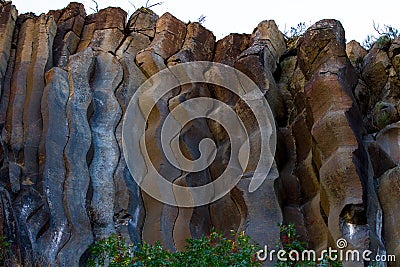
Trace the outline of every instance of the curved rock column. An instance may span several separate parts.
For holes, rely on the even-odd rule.
[[[45,142],[45,159],[43,173],[43,191],[47,201],[49,208],[50,215],[49,226],[46,232],[39,241],[41,249],[40,255],[46,258],[50,264],[60,264],[57,260],[57,256],[60,250],[70,238],[70,230],[65,212],[63,200],[64,185],[66,176],[66,164],[64,160],[64,150],[68,140],[69,131],[66,113],[66,107],[69,95],[68,72],[62,69],[55,67],[46,73],[46,86],[43,93],[42,104],[43,128],[43,134]]]
[[[0,160],[4,160],[4,164],[9,161],[8,148],[8,131],[11,127],[5,127],[11,91],[12,76],[15,60],[16,47],[17,37],[19,30],[16,26],[16,22],[18,14],[16,8],[9,2],[2,2],[0,5],[0,19],[1,23],[0,28],[0,102],[0,141],[1,145]],[[11,187],[11,191],[15,192],[19,190],[19,181],[13,181],[8,177]]]
[[[400,257],[400,245],[398,241],[400,237],[399,218],[400,183],[400,141],[400,122],[398,122],[387,126],[376,135],[376,150],[371,151],[373,156],[375,175],[378,181],[378,191],[379,201],[382,207],[382,220],[376,222],[378,227],[383,227],[383,235],[388,255],[395,255],[398,260]],[[387,266],[396,266],[396,262],[390,262]]]
[[[328,217],[328,227],[334,243],[340,238],[345,237],[349,242],[349,248],[366,249],[369,245],[368,228],[365,215],[366,204],[364,200],[365,186],[367,179],[368,160],[362,141],[364,130],[361,117],[352,92],[357,83],[357,77],[352,66],[346,55],[344,31],[339,21],[332,20],[322,20],[310,27],[298,43],[298,53],[299,65],[306,79],[305,90],[314,121],[311,132],[320,153],[320,164],[319,171],[321,187],[321,205]]]
[[[114,186],[113,175],[118,163],[119,153],[119,148],[115,136],[115,129],[121,116],[121,109],[114,95],[115,91],[122,79],[122,68],[116,57],[106,52],[98,52],[96,56],[96,66],[92,84],[93,92],[94,113],[90,121],[90,125],[92,134],[93,150],[93,158],[89,169],[93,191],[91,207],[92,215],[93,229],[96,240],[105,238],[115,232],[114,221],[114,208],[115,190]]]
[[[165,61],[174,54],[182,47],[186,33],[186,25],[169,13],[166,13],[158,19],[156,26],[156,32],[150,46],[139,52],[136,57],[137,64],[146,76],[149,77],[166,68]],[[146,131],[146,147],[152,162],[146,164],[153,164],[159,173],[172,182],[181,175],[181,171],[172,166],[163,154],[159,142],[161,128],[165,119],[169,112],[168,105],[168,99],[176,95],[179,88],[173,90],[163,97],[155,106],[150,114]],[[158,240],[162,242],[165,247],[170,250],[175,250],[175,246],[173,242],[173,225],[170,221],[175,221],[177,214],[177,208],[166,205],[158,201],[143,193],[143,198],[146,214],[143,230],[143,239],[147,242],[153,244]],[[151,103],[155,102],[151,99],[148,99]],[[148,92],[150,96],[153,93]]]
[[[309,247],[314,249],[319,252],[328,247],[328,240],[329,232],[321,213],[320,202],[320,186],[314,156],[318,159],[318,155],[313,150],[313,138],[311,134],[312,118],[310,108],[307,102],[304,90],[305,78],[298,65],[296,50],[293,50],[285,55],[280,64],[281,72],[278,84],[280,90],[285,100],[285,104],[287,108],[287,121],[285,127],[281,127],[282,137],[279,142],[277,159],[278,165],[282,166],[281,177],[281,181],[283,188],[283,220],[285,224],[290,223],[295,223],[296,228],[303,240],[308,242]],[[291,157],[288,156],[287,150],[291,152]]]
[[[271,169],[262,185],[253,193],[248,192],[248,186],[258,163],[260,152],[260,130],[250,110],[242,101],[238,101],[235,106],[236,111],[244,123],[246,128],[249,133],[251,149],[250,154],[252,155],[248,164],[245,175],[239,182],[237,186],[246,206],[245,214],[242,214],[242,220],[241,225],[248,235],[260,244],[271,246],[279,239],[279,228],[277,224],[282,222],[282,212],[278,200],[278,193],[275,189],[275,184],[278,177],[278,172],[276,164],[273,164]],[[283,100],[275,81],[273,75],[278,65],[280,56],[285,52],[286,46],[283,35],[277,27],[273,20],[261,22],[253,33],[251,38],[252,42],[249,48],[243,51],[233,66],[243,72],[255,82],[261,91],[265,94],[275,118],[278,122],[284,113]],[[256,200],[263,198],[262,202]],[[270,123],[277,123],[273,121]]]
[[[172,56],[168,60],[168,66],[193,61],[211,61],[213,54],[215,39],[214,35],[203,27],[200,23],[190,23],[187,27],[186,37],[183,45],[179,52]],[[178,250],[185,250],[186,238],[199,238],[210,231],[211,227],[211,223],[210,212],[208,206],[203,206],[194,208],[179,208],[178,215],[174,222],[174,241],[175,245]],[[190,122],[184,126],[180,134],[182,150],[187,152],[187,157],[192,160],[196,159],[200,156],[197,148],[200,141],[205,138],[213,138],[205,119],[200,118]],[[181,86],[181,90],[179,94],[169,100],[169,111],[171,112],[178,105],[185,101],[198,97],[209,97],[210,93],[206,84],[187,84]],[[183,184],[187,186],[192,187],[204,185],[212,181],[210,173],[208,169],[194,173],[189,173],[176,179],[174,182]],[[211,112],[210,106],[208,111]],[[190,110],[186,111],[190,114]]]
[[[392,169],[391,169],[386,172],[379,178],[380,182],[379,189],[379,199],[381,203],[382,207],[383,215],[383,221],[384,237],[388,256],[389,255],[395,255],[397,261],[400,257],[400,245],[398,241],[400,238],[400,234],[399,227],[400,219],[397,212],[400,208],[400,167],[398,166]],[[397,262],[390,262],[387,266],[397,266]]]
[[[231,230],[238,231],[241,226],[242,219],[247,213],[247,208],[243,201],[243,198],[235,187],[230,193],[215,202],[210,204],[210,214],[212,223],[215,228],[221,231],[226,237],[231,238]],[[231,34],[216,42],[213,61],[233,67],[236,60],[243,51],[248,48],[250,40],[250,35],[244,34]],[[221,125],[209,119],[208,126],[212,134],[217,147],[217,152],[215,160],[210,166],[209,169],[212,178],[215,179],[221,175],[227,167],[230,156],[230,142],[228,134]],[[228,104],[233,110],[238,99],[237,95],[224,88],[214,85],[208,85],[211,97]]]
[[[118,49],[116,53],[124,70],[124,79],[122,83],[115,93],[122,110],[123,114],[125,114],[126,109],[132,97],[141,84],[146,80],[146,77],[136,64],[135,59],[137,53],[150,45],[150,38],[154,38],[156,22],[158,17],[155,13],[142,10],[137,10],[129,19],[128,24],[129,36],[127,36],[124,42]],[[115,133],[120,149],[120,156],[117,168],[114,175],[115,191],[115,211],[116,229],[118,233],[124,236],[134,244],[142,242],[142,234],[145,212],[140,188],[134,180],[126,164],[122,146],[122,131],[123,119],[121,119],[117,126]]]
[[[68,65],[70,94],[67,105],[67,115],[69,131],[69,139],[64,151],[66,162],[67,171],[64,186],[63,200],[67,218],[71,231],[71,236],[67,243],[61,250],[59,256],[59,261],[61,266],[78,266],[81,257],[88,247],[93,241],[93,235],[90,223],[86,209],[86,196],[90,182],[90,178],[87,161],[87,154],[91,145],[91,133],[89,124],[87,120],[87,114],[89,106],[92,100],[92,94],[89,82],[94,69],[94,55],[92,49],[89,48],[70,57]]]

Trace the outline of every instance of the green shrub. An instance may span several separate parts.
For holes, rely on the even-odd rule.
[[[0,236],[0,266],[3,266],[7,265],[5,263],[7,260],[9,255],[8,254],[10,250],[11,244],[11,243],[6,240],[5,236]]]
[[[300,240],[300,236],[297,233],[295,227],[293,223],[289,223],[288,225],[278,224],[280,228],[281,238],[281,243],[277,246],[285,251],[287,256],[290,251],[296,251],[300,254],[307,249],[307,243]],[[313,267],[341,267],[342,263],[339,261],[332,261],[327,255],[321,262],[317,262],[310,260],[302,261],[304,260],[295,261],[288,259],[288,261],[278,261],[275,266],[286,267],[304,267],[308,266]]]
[[[210,235],[204,236],[199,239],[188,239],[187,242],[186,250],[181,252],[172,253],[166,250],[158,243],[151,245],[144,243],[136,246],[132,245],[128,245],[122,237],[113,235],[106,239],[101,240],[91,247],[92,258],[88,262],[88,267],[101,266],[107,265],[112,267],[121,266],[147,266],[151,267],[160,266],[194,266],[192,267],[213,266],[218,267],[229,266],[244,267],[259,266],[262,264],[256,258],[256,253],[260,248],[256,245],[251,243],[250,238],[243,233],[240,233],[235,241],[227,238],[214,230]],[[233,237],[236,233],[232,233]]]
[[[205,266],[216,267],[251,267],[261,266],[262,262],[258,260],[256,255],[260,248],[259,246],[251,242],[249,237],[242,232],[238,234],[232,233],[232,240],[215,231],[210,234],[197,239],[187,239],[186,251],[173,253],[163,248],[159,241],[154,245],[150,245],[146,243],[135,245],[127,244],[123,237],[114,235],[99,241],[90,247],[92,255],[88,262],[89,267],[103,266],[118,267],[133,267],[137,266],[156,267],[164,266],[181,267],[201,267]],[[289,252],[294,250],[301,253],[307,249],[307,243],[301,241],[293,223],[287,225],[279,224],[280,230],[280,241],[277,245],[278,250],[283,249],[289,256]],[[326,255],[320,262],[309,260],[303,262],[300,258],[297,262],[292,260],[282,261],[278,260],[275,266],[280,267],[341,267],[343,263],[338,260],[334,261]],[[369,267],[376,266],[371,264]]]
[[[305,22],[299,22],[296,27],[291,27],[290,30],[286,31],[285,29],[284,34],[286,45],[288,48],[288,50],[294,49],[296,45],[297,40],[304,34],[307,28],[307,26]]]
[[[388,49],[392,41],[400,36],[400,34],[399,30],[392,26],[388,25],[384,25],[383,28],[380,27],[374,23],[373,26],[376,32],[377,34],[378,32],[378,37],[377,37],[373,35],[368,35],[364,41],[362,45],[367,49],[369,50],[372,48],[374,44],[376,44],[378,49],[384,49],[382,50]]]

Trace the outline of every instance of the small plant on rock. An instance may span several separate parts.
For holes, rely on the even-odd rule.
[[[290,30],[285,30],[284,33],[286,44],[288,48],[288,50],[295,48],[297,40],[303,35],[308,27],[305,22],[299,22],[296,27],[291,27]]]
[[[244,232],[239,233],[236,241],[233,240],[236,234],[232,231],[232,239],[228,239],[221,234],[213,230],[210,234],[199,239],[188,239],[186,249],[185,251],[175,254],[177,266],[231,266],[244,267],[259,266],[262,264],[257,259],[255,255],[259,248],[258,246],[250,242],[250,237],[245,235]]]
[[[286,257],[292,251],[296,251],[301,255],[303,251],[307,250],[307,243],[300,240],[300,236],[297,234],[295,226],[292,222],[287,225],[283,224],[277,224],[280,228],[281,238],[281,242],[278,247],[286,252]],[[314,259],[303,259],[299,258],[298,260],[291,260],[289,256],[287,261],[278,261],[275,266],[284,267],[304,267],[308,266],[313,267],[341,267],[342,263],[339,261],[332,261],[327,255],[319,262],[314,261]]]
[[[381,27],[374,22],[373,25],[374,29],[378,35],[378,37],[377,37],[373,35],[368,35],[364,41],[363,44],[364,47],[369,50],[376,44],[377,48],[385,50],[389,47],[392,41],[400,36],[400,34],[399,30],[394,27],[389,25],[385,25]]]
[[[99,6],[97,1],[95,0],[91,0],[91,1],[94,5],[94,7],[90,7],[90,8],[94,13],[98,13],[99,11]]]
[[[202,14],[203,15],[199,15],[201,16],[196,20],[201,24],[203,24],[205,22],[206,18],[206,16]]]

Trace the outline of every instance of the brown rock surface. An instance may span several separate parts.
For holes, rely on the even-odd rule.
[[[115,192],[115,204],[116,230],[135,244],[141,242],[142,238],[142,231],[145,214],[141,192],[140,188],[135,182],[127,167],[123,153],[121,152],[117,168],[114,174]],[[158,17],[154,13],[150,14],[143,12],[137,13],[138,17],[134,16],[130,19],[137,19],[137,27],[135,30],[139,32],[132,31],[119,48],[116,53],[119,58],[124,74],[124,78],[122,83],[115,93],[123,114],[124,114],[131,98],[140,85],[146,80],[145,76],[135,63],[135,56],[141,50],[147,47],[150,43],[149,37],[143,34],[139,33],[143,29],[155,28],[155,22]],[[122,150],[122,130],[123,120],[119,121],[115,133],[119,146],[120,153]]]
[[[54,18],[57,24],[57,33],[54,40],[53,51],[54,66],[62,67],[66,67],[68,62],[69,56],[75,53],[79,43],[81,34],[84,24],[86,15],[84,7],[81,3],[71,2],[65,9],[53,11],[49,11],[49,15],[53,15]]]
[[[341,220],[346,220],[345,207],[358,206],[365,207],[364,199],[365,185],[367,178],[366,165],[366,152],[363,147],[361,140],[363,128],[358,126],[361,120],[360,114],[356,105],[352,91],[357,82],[355,73],[346,56],[344,41],[344,31],[339,21],[323,20],[310,27],[298,43],[298,51],[299,65],[306,78],[305,90],[310,106],[314,122],[311,132],[321,155],[321,164],[319,171],[321,190],[321,205],[328,217],[328,228],[333,240],[337,240],[347,233],[346,226],[342,224]],[[350,247],[363,249],[363,245],[350,243]],[[357,236],[357,229],[353,234]],[[349,267],[352,263],[346,263]]]
[[[3,84],[3,81],[7,68],[10,57],[11,50],[11,46],[15,25],[17,18],[17,11],[15,7],[9,2],[1,3],[0,10],[0,55],[1,53],[0,60],[0,84]]]
[[[136,59],[138,65],[146,75],[148,78],[166,67],[164,61],[166,60],[178,51],[182,47],[186,33],[186,27],[184,23],[180,21],[169,13],[166,13],[157,20],[155,36],[150,45],[150,46],[141,51],[137,54]]]
[[[168,59],[168,67],[181,63],[185,63],[193,61],[211,61],[214,48],[215,38],[213,34],[198,23],[190,23],[187,27],[186,37],[182,48],[175,54]],[[182,250],[185,248],[186,238],[199,238],[205,233],[210,232],[212,226],[209,208],[205,206],[193,208],[179,208],[175,223],[173,232],[174,242],[178,250]],[[197,146],[202,139],[207,138],[212,138],[212,135],[205,119],[199,118],[183,126],[181,134],[182,138],[180,145],[186,153],[187,158],[193,160],[200,157]],[[169,100],[169,105],[170,113],[178,105],[185,101],[199,97],[207,97],[210,95],[206,84],[187,84],[181,86],[180,93]],[[194,173],[189,173],[176,179],[174,183],[179,183],[191,187],[204,185],[212,181],[210,171],[207,169]],[[204,107],[205,110],[211,111],[208,107]],[[190,114],[190,109],[185,111]]]
[[[212,224],[223,232],[226,236],[230,237],[230,230],[238,231],[243,225],[247,212],[247,208],[243,202],[243,197],[235,187],[231,192],[219,200],[210,205],[210,215]],[[246,49],[249,44],[249,36],[244,34],[230,34],[216,43],[214,57],[214,61],[220,63],[232,66],[242,51]],[[208,119],[208,126],[212,134],[217,147],[217,151],[215,163],[211,164],[209,171],[214,180],[221,175],[227,166],[229,158],[230,142],[227,132],[220,124]],[[210,84],[208,87],[212,97],[224,102],[233,108],[238,100],[237,95],[228,90],[215,85]]]
[[[20,27],[18,38],[16,55],[11,87],[10,104],[8,110],[7,127],[7,131],[10,135],[10,142],[11,148],[17,156],[23,145],[23,135],[22,116],[26,93],[26,84],[31,57],[33,36],[35,24],[35,18],[23,15],[19,17]]]
[[[275,119],[279,122],[284,115],[284,108],[282,99],[274,78],[273,74],[277,68],[280,56],[285,52],[286,46],[283,35],[279,30],[274,21],[265,21],[260,23],[253,33],[251,39],[251,43],[250,47],[243,51],[234,65],[237,69],[241,71],[254,81],[262,92],[267,95],[268,102],[274,114]]]
[[[376,140],[380,147],[396,164],[400,164],[400,123],[398,122],[388,126],[380,132],[376,138]]]
[[[32,45],[32,52],[31,63],[28,72],[26,92],[26,96],[23,113],[24,139],[24,177],[25,179],[29,178],[34,184],[38,183],[37,179],[39,175],[39,165],[40,161],[39,152],[39,145],[42,131],[41,102],[43,91],[45,84],[44,73],[48,71],[53,65],[52,58],[52,51],[53,41],[56,34],[57,26],[53,18],[42,14],[36,21],[34,32],[35,38]]]
[[[197,22],[184,23],[168,13],[160,17],[148,8],[140,8],[126,21],[126,12],[119,8],[106,8],[87,17],[82,3],[71,3],[65,8],[37,16],[31,14],[17,15],[16,9],[8,2],[0,2],[0,9],[0,234],[12,241],[10,253],[14,258],[14,265],[35,258],[51,266],[86,266],[89,244],[114,232],[123,236],[131,243],[160,241],[170,251],[185,249],[185,238],[197,238],[208,233],[213,226],[231,239],[230,230],[246,232],[254,241],[272,248],[279,239],[278,223],[295,223],[298,232],[309,247],[320,251],[335,244],[338,238],[346,238],[350,248],[361,250],[368,248],[379,254],[394,254],[400,258],[398,242],[398,188],[400,96],[400,39],[390,40],[385,46],[375,45],[367,52],[355,41],[345,44],[344,30],[337,20],[322,20],[310,27],[298,41],[297,47],[287,51],[284,37],[273,20],[262,21],[251,34],[231,34],[217,41],[212,33]],[[204,97],[223,102],[241,119],[249,135],[250,159],[248,166],[234,166],[246,170],[238,184],[227,194],[215,202],[196,208],[175,207],[164,204],[142,191],[135,179],[146,174],[150,163],[174,185],[197,186],[215,181],[227,167],[233,150],[228,130],[212,119],[201,118],[188,122],[179,133],[179,149],[186,158],[192,160],[200,157],[199,143],[206,138],[214,142],[216,149],[215,160],[206,168],[197,172],[178,169],[169,162],[161,145],[161,129],[168,115],[180,108],[182,119],[194,110],[183,103]],[[145,130],[148,157],[144,159],[145,165],[128,169],[123,146],[122,129],[130,101],[142,84],[151,76],[165,69],[170,72],[177,64],[195,61],[211,61],[228,65],[245,73],[261,90],[271,106],[275,119],[277,146],[274,163],[265,180],[255,192],[249,192],[249,185],[256,169],[261,146],[260,131],[254,115],[244,101],[226,88],[210,84],[190,83],[174,88],[158,101],[154,99],[156,87],[138,96],[140,108],[135,116],[142,118],[140,112],[153,105]],[[205,105],[200,108],[209,115],[217,115],[223,118],[225,114],[212,105]],[[146,156],[139,145],[133,155],[137,158]],[[223,78],[225,74],[205,71],[206,75]],[[234,129],[234,135],[240,135],[240,129]],[[157,183],[153,189],[163,192]]]
[[[398,242],[400,233],[398,228],[399,222],[399,216],[396,214],[399,208],[399,199],[400,185],[399,181],[400,175],[400,169],[398,166],[392,169],[391,169],[386,172],[379,178],[380,184],[378,193],[382,205],[383,217],[383,227],[385,227],[384,236],[386,245],[387,253],[391,255],[395,255],[397,259],[400,255],[400,246]],[[396,266],[396,263],[389,263],[389,266]]]
[[[284,110],[282,97],[276,84],[273,74],[277,68],[280,56],[282,55],[286,48],[283,35],[278,29],[274,21],[262,21],[254,31],[250,39],[251,45],[239,55],[238,59],[234,63],[235,68],[241,71],[254,81],[263,94],[265,94],[275,119],[278,121],[283,117],[282,111]],[[273,165],[266,179],[260,188],[255,192],[251,194],[245,191],[246,186],[252,176],[244,178],[239,182],[238,187],[243,196],[243,200],[248,212],[242,215],[241,227],[253,238],[262,244],[270,244],[279,237],[279,230],[275,221],[282,221],[282,212],[279,206],[278,199],[278,193],[275,189],[275,181],[278,177],[278,172],[277,167]],[[243,100],[236,103],[235,110],[244,122],[246,128],[249,132],[251,148],[250,152],[252,156],[245,171],[247,175],[255,171],[257,166],[260,155],[260,130],[254,116],[247,106],[243,104]],[[261,194],[265,196],[265,201],[255,205],[255,201],[257,194]],[[269,229],[269,233],[263,236],[260,224]]]
[[[287,207],[286,211],[283,215],[283,221],[287,223],[297,221],[298,232],[302,234],[303,240],[308,241],[309,245],[319,251],[321,251],[328,246],[328,242],[329,232],[322,216],[320,205],[320,192],[319,175],[316,169],[316,162],[319,155],[313,151],[313,138],[311,133],[312,119],[309,105],[306,100],[306,96],[304,90],[305,78],[298,65],[297,56],[290,56],[281,61],[280,66],[282,70],[278,85],[284,99],[286,108],[288,106],[287,123],[286,127],[281,131],[286,132],[286,138],[282,138],[284,143],[288,142],[291,146],[295,146],[295,151],[290,153],[292,157],[290,161],[286,155],[287,145],[283,146],[282,151],[277,151],[277,154],[283,154],[281,161],[278,160],[278,164],[283,166],[282,172],[291,165],[289,174],[295,182],[290,183],[282,177],[283,193],[286,196],[280,201],[287,201],[292,199],[292,205]],[[293,190],[298,193],[294,195],[297,196],[293,201]],[[293,170],[293,160],[295,160],[295,165]],[[290,142],[291,138],[295,140]]]
[[[89,46],[90,46],[94,49],[98,49],[107,52],[111,52],[115,54],[116,51],[121,44],[124,38],[124,33],[126,17],[126,12],[120,8],[110,8],[112,7],[100,10],[96,15],[95,20],[93,31],[93,34],[90,39],[91,39]],[[91,24],[88,24],[90,30]]]
[[[149,46],[143,50],[139,51],[136,57],[137,64],[146,76],[149,77],[166,68],[165,62],[182,47],[186,33],[186,25],[168,13],[166,13],[158,19],[156,25],[156,32],[154,38]],[[143,201],[146,211],[146,215],[143,230],[143,238],[149,242],[154,244],[159,239],[167,249],[175,250],[175,246],[173,240],[173,223],[176,219],[178,212],[177,208],[163,204],[144,193],[143,196]],[[146,137],[146,144],[152,163],[161,174],[166,176],[172,182],[181,175],[181,171],[172,166],[161,152],[161,148],[157,142],[159,128],[163,123],[167,114],[168,107],[167,98],[175,96],[176,91],[172,91],[166,97],[159,101],[151,112],[148,123],[149,127],[146,130],[146,136],[150,136],[150,142]],[[149,103],[153,104],[153,100],[149,98]]]
[[[367,54],[367,52],[357,41],[353,40],[346,44],[346,52],[347,56],[354,67],[358,67],[363,61],[364,58]]]

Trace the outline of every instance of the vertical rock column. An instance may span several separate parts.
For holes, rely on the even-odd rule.
[[[115,130],[118,122],[121,116],[121,109],[114,95],[114,92],[121,81],[123,73],[122,68],[116,57],[109,53],[105,52],[98,52],[96,58],[96,67],[92,85],[93,89],[94,112],[90,122],[92,134],[93,150],[93,158],[89,169],[90,173],[93,192],[91,207],[94,234],[96,239],[105,238],[115,232],[114,221],[114,205],[115,193],[113,175],[118,163],[119,153],[119,148],[115,136]]]
[[[395,255],[398,260],[400,257],[400,244],[398,241],[400,237],[400,230],[398,226],[400,222],[399,210],[400,190],[400,125],[400,121],[387,126],[377,134],[376,141],[379,153],[372,154],[376,157],[373,160],[375,164],[375,174],[378,179],[378,191],[379,201],[382,207],[383,219],[382,221],[376,223],[383,223],[383,235],[388,255]],[[388,262],[388,266],[396,266],[396,262]]]
[[[10,56],[11,50],[11,45],[13,37],[13,33],[14,31],[18,13],[15,7],[9,2],[2,2],[0,5],[0,85],[1,91],[0,96],[2,95],[3,89],[3,81],[7,68]]]
[[[26,96],[23,113],[24,141],[24,175],[25,183],[31,183],[36,185],[37,188],[43,185],[38,184],[39,170],[39,162],[45,160],[42,154],[40,159],[38,152],[42,131],[41,100],[45,81],[44,77],[45,73],[52,65],[52,50],[53,42],[57,28],[52,16],[51,18],[43,14],[36,20],[34,32],[35,38],[32,47],[32,57],[27,79]]]
[[[158,16],[153,12],[148,12],[143,9],[138,9],[130,18],[128,22],[127,30],[129,34],[117,51],[116,54],[123,68],[124,78],[122,83],[115,93],[124,115],[127,107],[132,97],[141,84],[146,80],[146,77],[136,64],[135,59],[137,53],[150,45],[150,38],[154,38],[156,23]],[[120,156],[117,168],[114,175],[115,191],[115,211],[116,229],[118,233],[124,236],[134,244],[140,243],[142,239],[142,234],[145,212],[140,188],[134,180],[127,166],[124,156],[122,145],[122,130],[123,120],[121,119],[117,126],[115,133],[119,146],[120,152]]]
[[[10,162],[11,166],[9,174],[11,183],[15,191],[18,191],[20,187],[20,182],[21,164],[23,160],[23,156],[19,154],[23,149],[23,112],[26,94],[28,73],[31,62],[35,25],[36,18],[29,14],[19,16],[17,25],[20,25],[18,36],[17,47],[15,59],[15,63],[11,80],[11,91],[7,113],[7,119],[6,128],[9,138],[8,142],[10,149]]]
[[[93,236],[89,219],[86,210],[86,196],[90,181],[90,177],[87,162],[87,154],[91,144],[91,133],[87,117],[87,111],[92,100],[92,94],[89,82],[94,70],[94,55],[92,49],[89,48],[70,57],[68,65],[70,94],[67,105],[67,115],[69,131],[69,139],[64,151],[67,167],[66,180],[64,184],[63,200],[67,218],[71,231],[71,236],[67,243],[60,251],[60,266],[78,266],[81,257],[88,247],[93,241]]]
[[[273,164],[271,169],[264,182],[257,190],[252,193],[248,192],[248,186],[258,163],[260,152],[260,130],[254,117],[249,109],[242,101],[238,101],[235,106],[236,111],[244,123],[249,134],[251,149],[251,156],[246,171],[246,175],[239,182],[237,186],[246,206],[245,214],[242,214],[242,220],[241,224],[246,233],[251,236],[254,240],[261,244],[270,246],[279,239],[279,229],[276,225],[282,221],[282,214],[278,199],[278,193],[275,189],[275,181],[278,176],[277,166]],[[251,42],[251,46],[241,53],[234,66],[252,79],[266,96],[275,118],[278,122],[284,113],[283,101],[273,76],[278,64],[280,56],[285,52],[286,46],[283,35],[277,27],[274,21],[262,21],[252,35]],[[276,122],[271,120],[271,124]],[[262,202],[258,201],[262,198]]]
[[[235,187],[230,193],[215,202],[210,204],[210,215],[213,226],[223,232],[226,237],[231,237],[231,230],[238,231],[241,223],[241,215],[246,214],[247,209],[239,192]],[[213,61],[233,67],[238,57],[244,50],[248,48],[250,36],[246,34],[230,34],[216,43]],[[217,152],[215,160],[210,166],[209,169],[212,178],[215,179],[223,173],[228,164],[230,156],[230,142],[228,134],[221,125],[213,121],[209,120],[208,125],[217,147]],[[227,89],[214,85],[209,85],[208,88],[212,97],[225,103],[233,109],[238,99],[237,95]]]
[[[398,241],[400,237],[399,225],[400,221],[398,214],[398,210],[400,209],[399,198],[400,200],[400,167],[396,165],[396,167],[387,171],[379,178],[380,182],[379,187],[379,199],[381,203],[382,207],[383,215],[383,221],[384,237],[388,256],[389,255],[395,255],[396,261],[400,256],[400,246]],[[397,266],[397,262],[389,262],[388,266],[392,267]]]
[[[298,43],[298,53],[299,65],[306,79],[305,90],[314,120],[311,133],[320,152],[321,165],[319,171],[321,187],[321,205],[328,217],[328,227],[334,242],[345,235],[351,245],[358,246],[364,244],[356,239],[362,237],[365,232],[365,215],[361,210],[365,208],[363,198],[364,184],[367,178],[366,171],[366,153],[362,144],[363,127],[361,124],[362,120],[352,92],[357,83],[357,79],[354,70],[346,56],[344,31],[339,21],[332,20],[323,20],[310,27]],[[354,230],[349,236],[347,225],[353,224]]]
[[[319,252],[328,247],[328,230],[321,213],[320,202],[320,188],[317,165],[319,165],[318,157],[318,153],[313,151],[313,138],[311,134],[312,120],[310,108],[307,102],[304,90],[305,78],[299,67],[298,63],[297,56],[292,54],[288,54],[280,63],[281,73],[278,84],[284,98],[287,109],[287,121],[286,126],[281,128],[286,134],[282,141],[293,139],[290,143],[288,147],[295,145],[295,162],[293,167],[293,161],[287,160],[286,145],[283,150],[282,160],[283,168],[290,164],[290,179],[281,179],[284,191],[283,207],[284,211],[284,223],[294,222],[299,234],[308,242],[309,247],[314,249]]]
[[[165,61],[174,54],[182,47],[186,33],[186,25],[182,22],[168,13],[166,13],[158,19],[156,26],[156,34],[149,47],[139,52],[136,57],[137,64],[147,77],[149,77],[166,68]],[[181,175],[181,171],[172,166],[165,157],[160,146],[160,132],[164,121],[169,112],[168,105],[168,99],[176,95],[179,88],[171,91],[162,98],[155,106],[151,112],[147,122],[148,126],[146,130],[146,142],[147,150],[152,162],[146,164],[153,164],[159,173],[171,182]],[[176,220],[177,212],[177,208],[163,204],[144,193],[143,198],[146,214],[143,230],[143,237],[146,242],[153,243],[160,240],[167,249],[174,250],[173,237],[173,224],[171,222]],[[155,101],[149,98],[150,104]],[[145,93],[151,96],[152,92]]]
[[[0,140],[2,148],[0,154],[0,160],[4,159],[4,163],[8,163],[8,148],[7,144],[8,140],[7,131],[4,127],[6,122],[9,100],[11,92],[11,79],[15,60],[16,42],[18,33],[18,29],[16,28],[17,12],[16,8],[9,2],[3,3],[0,4],[0,76],[0,131],[1,135]],[[11,186],[11,190],[16,191],[19,187],[19,180],[16,187]]]
[[[215,39],[214,35],[203,27],[200,23],[190,23],[187,27],[187,34],[182,49],[177,53],[168,59],[168,66],[172,66],[176,64],[194,61],[211,61],[213,54]],[[174,224],[174,241],[175,245],[178,250],[184,250],[187,238],[199,238],[210,231],[211,227],[211,219],[208,205],[194,208],[179,208],[178,216]],[[187,156],[190,160],[194,160],[200,157],[198,147],[200,141],[205,138],[213,138],[205,119],[200,118],[189,122],[183,128],[180,134],[182,150],[187,152]],[[210,97],[210,93],[206,84],[187,84],[181,86],[180,94],[169,100],[169,108],[170,112],[178,105],[185,101],[198,97]],[[189,173],[176,179],[174,182],[191,187],[204,185],[211,182],[210,170],[206,169],[195,173]],[[211,107],[208,107],[208,111],[211,112]],[[207,110],[207,106],[203,108]],[[186,111],[190,114],[190,110]]]
[[[46,232],[40,240],[40,245],[42,249],[40,254],[47,259],[52,264],[61,263],[56,258],[60,250],[70,238],[70,232],[63,202],[63,195],[66,172],[66,164],[64,160],[64,150],[68,140],[69,131],[66,111],[66,107],[69,95],[68,72],[62,69],[56,67],[47,72],[46,77],[46,86],[43,93],[42,104],[43,128],[43,134],[45,141],[45,150],[46,154],[43,173],[43,191],[47,201],[49,208],[50,215],[49,226]]]

